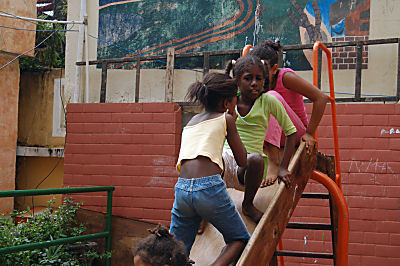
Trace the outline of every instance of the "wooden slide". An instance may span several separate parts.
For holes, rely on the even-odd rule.
[[[315,151],[310,154],[306,154],[304,141],[302,142],[289,164],[289,170],[292,174],[290,178],[291,180],[291,187],[287,189],[282,181],[279,185],[277,182],[272,186],[260,188],[254,201],[255,206],[265,213],[257,225],[246,216],[242,215],[241,204],[244,192],[234,188],[227,188],[247,227],[248,231],[252,235],[236,265],[268,265],[268,264],[296,206],[317,162],[317,156]],[[215,260],[222,250],[225,245],[222,235],[210,224],[207,225],[203,234],[197,236],[190,255],[191,259],[195,261],[195,266],[204,266],[209,265]]]

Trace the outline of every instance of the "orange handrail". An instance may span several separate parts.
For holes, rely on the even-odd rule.
[[[315,180],[325,186],[328,190],[337,209],[338,213],[338,226],[336,252],[336,261],[338,266],[348,266],[348,251],[349,233],[348,235],[349,227],[349,218],[348,207],[345,199],[340,187],[329,177],[325,174],[316,170],[314,170],[311,178]]]
[[[250,50],[251,49],[254,47],[251,45],[245,45],[242,51],[242,55],[240,56],[244,56],[247,55],[247,54]]]
[[[331,53],[329,50],[324,44],[319,41],[316,41],[313,47],[313,82],[314,86],[318,87],[318,49],[321,48],[325,53],[327,57],[329,78],[330,96],[327,97],[331,103],[332,127],[333,131],[334,145],[335,159],[336,181],[337,185],[341,190],[341,173],[339,151],[338,136],[337,125],[336,110],[334,88],[333,76],[332,57]]]

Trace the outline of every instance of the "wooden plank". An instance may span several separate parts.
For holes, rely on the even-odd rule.
[[[105,103],[106,96],[106,92],[107,76],[107,65],[109,65],[105,62],[103,62],[102,65],[102,71],[101,82],[100,99],[100,103]]]
[[[284,183],[278,184],[277,181],[274,185],[259,189],[254,200],[254,204],[259,210],[264,211],[264,215],[257,226],[249,217],[242,215],[241,205],[243,200],[244,192],[234,188],[228,188],[228,191],[244,222],[249,232],[252,236],[245,249],[237,265],[267,265],[273,254],[276,246],[304,189],[314,167],[316,163],[316,153],[314,152],[310,155],[305,154],[304,149],[304,143],[302,143],[292,159],[288,169],[294,173],[291,177],[293,184],[290,189],[285,188]],[[222,236],[212,225],[208,224],[205,229],[203,234],[197,236],[191,251],[190,258],[194,260],[196,266],[208,266],[215,260],[225,246],[225,244]],[[229,181],[226,181],[229,187]]]
[[[174,68],[174,48],[168,48],[167,53],[167,61],[166,70],[165,89],[165,102],[172,102],[173,96],[173,88]]]
[[[283,183],[281,183],[274,197],[253,233],[251,238],[245,248],[237,264],[242,266],[249,265],[267,265],[271,259],[278,243],[285,229],[294,210],[309,179],[316,164],[316,155],[315,150],[311,155],[307,155],[305,149],[305,144],[302,142],[292,159],[289,166],[289,171],[293,174],[290,176],[291,182],[291,187],[287,189]]]
[[[191,251],[190,258],[195,261],[195,266],[208,266],[212,264],[221,252],[225,245],[224,239],[217,229],[210,224],[207,224],[203,234],[197,236]],[[254,202],[255,206],[260,210],[265,211],[274,197],[279,187],[277,183],[271,186],[260,188],[255,197]],[[227,190],[243,220],[250,234],[253,233],[257,225],[247,216],[243,215],[241,207],[244,195],[244,192],[233,188],[228,188]]]
[[[317,164],[316,169],[321,172],[324,173],[328,176],[329,176],[334,182],[336,178],[335,163],[335,157],[333,156],[323,154],[319,152],[318,151],[317,158]],[[336,255],[337,245],[338,223],[338,211],[336,205],[335,205],[330,196],[329,200],[330,212],[330,218],[333,229],[331,233],[332,241],[332,250],[334,255],[333,258],[334,265],[336,265]]]
[[[204,52],[203,65],[203,76],[209,72],[210,66],[209,62],[210,58],[210,53],[208,52]]]
[[[136,73],[136,78],[135,95],[135,103],[138,103],[139,101],[139,94],[140,82],[140,78],[141,62],[140,55],[137,56]]]
[[[362,54],[363,46],[362,42],[358,42],[356,48],[356,56],[357,54],[356,61],[356,71],[355,90],[355,101],[360,101],[361,95],[361,84],[362,66]]]

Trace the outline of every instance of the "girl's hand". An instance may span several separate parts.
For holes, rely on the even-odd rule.
[[[289,172],[286,168],[280,167],[279,166],[278,175],[278,184],[282,181],[284,182],[286,187],[289,188],[290,186]]]
[[[302,140],[305,142],[307,153],[307,154],[311,154],[311,152],[312,152],[316,142],[312,135],[308,133],[306,133],[302,136]]]

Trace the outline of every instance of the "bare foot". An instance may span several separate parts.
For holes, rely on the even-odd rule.
[[[258,223],[262,217],[263,216],[263,212],[259,211],[254,205],[244,206],[242,203],[242,210],[243,214],[247,216],[251,219],[256,223]]]
[[[263,179],[260,185],[261,188],[268,186],[268,183],[266,179]]]
[[[204,231],[207,223],[208,222],[204,219],[203,218],[200,225],[200,229],[199,227],[197,234],[201,235]]]
[[[268,165],[267,173],[266,175],[266,179],[261,183],[261,187],[271,186],[272,185],[276,182],[278,174],[279,168],[278,164],[272,160],[269,160]]]
[[[277,176],[273,176],[267,175],[265,180],[263,180],[260,186],[261,188],[273,185],[276,181],[277,180]]]

